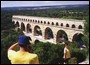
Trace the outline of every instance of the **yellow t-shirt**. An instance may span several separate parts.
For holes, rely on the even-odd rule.
[[[12,50],[8,50],[8,57],[10,61],[11,59],[11,63],[14,64],[37,64],[38,62],[38,58],[37,54],[33,54],[28,52],[22,52],[18,51],[18,52]]]

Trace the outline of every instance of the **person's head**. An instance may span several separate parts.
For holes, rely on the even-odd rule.
[[[29,37],[24,35],[20,35],[18,39],[18,42],[19,46],[26,49],[29,44],[30,44],[29,39]]]
[[[69,42],[67,41],[65,41],[65,47],[68,47]]]

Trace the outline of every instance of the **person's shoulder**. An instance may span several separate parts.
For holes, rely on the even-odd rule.
[[[65,46],[64,49],[67,49]]]
[[[36,60],[38,57],[38,55],[33,53],[29,53],[31,54],[28,56],[30,59],[31,60]]]
[[[65,47],[64,50],[68,50],[69,49]]]
[[[31,56],[36,57],[37,57],[37,54],[33,53],[30,53]]]
[[[8,50],[8,53],[13,52],[11,53],[15,53],[15,51],[13,50]]]
[[[33,56],[37,56],[37,54],[33,53],[32,54]]]

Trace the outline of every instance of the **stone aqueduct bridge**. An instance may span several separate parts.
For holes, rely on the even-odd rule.
[[[30,37],[32,40],[33,43],[36,39],[37,40],[46,42],[49,41],[47,42],[59,43],[63,40],[61,39],[64,39],[72,42],[73,41],[75,40],[75,36],[76,37],[78,33],[83,35],[83,32],[84,28],[83,30],[84,26],[84,22],[83,24],[84,20],[80,20],[70,19],[64,19],[60,18],[62,19],[56,18],[52,18],[42,17],[28,16],[14,15],[12,17],[12,21],[13,21],[15,25],[16,23],[17,28],[18,28],[22,29],[25,34],[25,35],[30,36]]]

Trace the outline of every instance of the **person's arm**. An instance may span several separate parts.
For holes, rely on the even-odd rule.
[[[15,50],[18,44],[19,43],[14,43],[16,44],[11,45],[9,49],[7,50]]]
[[[66,48],[64,48],[64,61],[66,58]]]
[[[15,57],[16,50],[15,52],[16,47],[18,44],[19,43],[14,43],[16,44],[11,45],[8,50],[7,55],[8,53],[8,59],[11,60]]]
[[[66,58],[66,53],[64,53],[65,56],[64,61]]]

